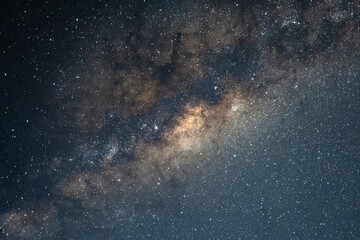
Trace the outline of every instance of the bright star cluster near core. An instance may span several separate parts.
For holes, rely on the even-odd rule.
[[[1,45],[2,99],[0,119],[2,123],[0,193],[0,238],[9,239],[341,239],[357,239],[360,233],[359,208],[360,204],[359,115],[360,6],[358,1],[307,0],[273,1],[228,0],[222,1],[94,1],[35,3],[29,1],[1,4],[5,15],[0,34],[5,38]]]

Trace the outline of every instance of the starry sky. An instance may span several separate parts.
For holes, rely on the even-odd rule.
[[[75,240],[118,239],[360,239],[360,2],[356,0],[187,0],[59,1],[4,1],[0,3],[0,212],[0,239],[71,239]]]

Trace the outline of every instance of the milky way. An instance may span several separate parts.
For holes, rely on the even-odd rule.
[[[150,1],[103,3],[73,10],[82,17],[71,14],[58,24],[71,31],[60,38],[58,45],[69,42],[71,47],[49,61],[49,73],[43,81],[53,83],[44,99],[50,112],[36,119],[31,131],[26,129],[26,134],[38,136],[46,147],[28,147],[27,155],[37,155],[38,163],[25,163],[24,173],[29,182],[28,191],[21,182],[12,196],[10,186],[0,194],[4,206],[0,213],[0,226],[5,239],[289,239],[355,239],[360,235],[359,208],[359,94],[360,6],[358,1],[175,1],[154,3]],[[46,65],[41,58],[33,63]]]

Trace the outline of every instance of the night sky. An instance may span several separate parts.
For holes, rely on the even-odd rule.
[[[0,239],[71,239],[75,240],[140,239],[257,239],[261,240],[304,239],[360,239],[360,0],[218,0],[48,1],[15,1],[0,2]]]

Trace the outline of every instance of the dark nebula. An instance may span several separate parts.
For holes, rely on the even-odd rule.
[[[0,33],[1,112],[0,179],[0,239],[358,239],[360,235],[360,87],[360,1],[309,0],[265,1],[261,0],[189,1],[107,1],[95,0],[51,3],[47,1],[9,1],[0,4],[2,19]]]

